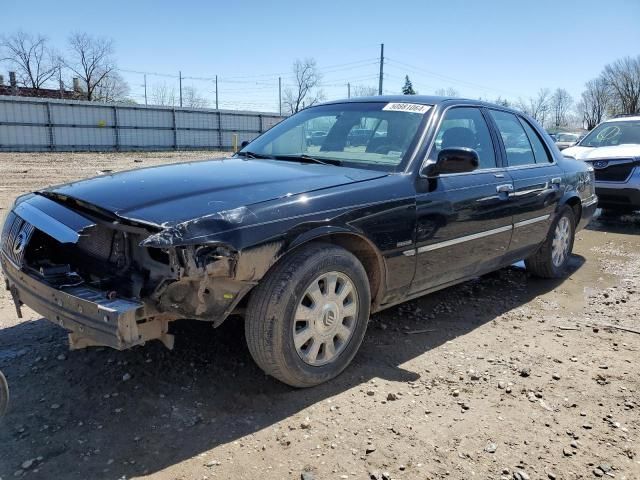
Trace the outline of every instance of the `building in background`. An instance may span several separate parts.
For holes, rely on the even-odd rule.
[[[81,88],[79,78],[73,78],[73,90],[69,90],[65,89],[61,81],[59,89],[39,88],[37,89],[18,85],[15,72],[9,72],[9,83],[6,85],[4,75],[0,75],[0,96],[7,96],[33,97],[42,98],[49,98],[75,100],[81,100],[86,99],[86,95]]]

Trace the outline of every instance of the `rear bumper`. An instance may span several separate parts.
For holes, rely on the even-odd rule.
[[[80,348],[91,345],[102,345],[121,350],[142,343],[149,339],[143,323],[139,325],[146,318],[144,303],[125,299],[108,300],[104,292],[84,286],[54,288],[19,269],[8,260],[4,253],[0,253],[0,261],[6,280],[7,285],[18,307],[23,303],[49,320],[71,331],[70,342],[72,348]]]
[[[599,198],[599,206],[605,208],[640,208],[640,188],[622,188],[600,187],[596,183],[596,192]]]
[[[586,227],[589,223],[593,217],[597,208],[599,199],[596,195],[594,195],[588,199],[582,201],[582,206],[580,220],[577,226],[576,231],[578,231]]]

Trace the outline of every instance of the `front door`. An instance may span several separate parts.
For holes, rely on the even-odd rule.
[[[416,201],[416,271],[410,293],[427,291],[488,270],[499,265],[508,248],[512,232],[512,215],[509,203],[509,195],[513,185],[508,173],[502,167],[495,147],[497,139],[492,137],[482,110],[475,107],[453,107],[446,111],[429,154],[429,160],[435,161],[439,152],[445,148],[460,147],[472,148],[478,153],[480,164],[478,169],[470,173],[443,174],[435,178],[418,178],[416,185],[417,192]]]
[[[527,256],[538,245],[543,242],[549,230],[557,203],[562,195],[562,169],[553,161],[553,157],[547,149],[539,134],[526,119],[508,112],[490,109],[490,114],[500,134],[507,163],[507,170],[513,180],[514,189],[509,202],[512,206],[514,227],[513,237],[509,248],[508,259],[514,261]]]

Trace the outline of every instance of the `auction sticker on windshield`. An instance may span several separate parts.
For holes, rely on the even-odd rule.
[[[398,111],[412,113],[425,114],[432,106],[420,104],[406,103],[389,103],[381,110],[388,111]]]

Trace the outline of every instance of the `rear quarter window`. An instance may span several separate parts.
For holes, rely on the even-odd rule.
[[[508,166],[518,166],[536,164],[535,156],[527,135],[523,127],[517,117],[513,114],[506,112],[494,110],[489,110],[497,126],[503,142],[506,151]]]
[[[543,164],[546,163],[551,163],[553,160],[539,135],[529,123],[524,119],[520,117],[519,119],[523,127],[531,145],[534,154],[535,162]]]

